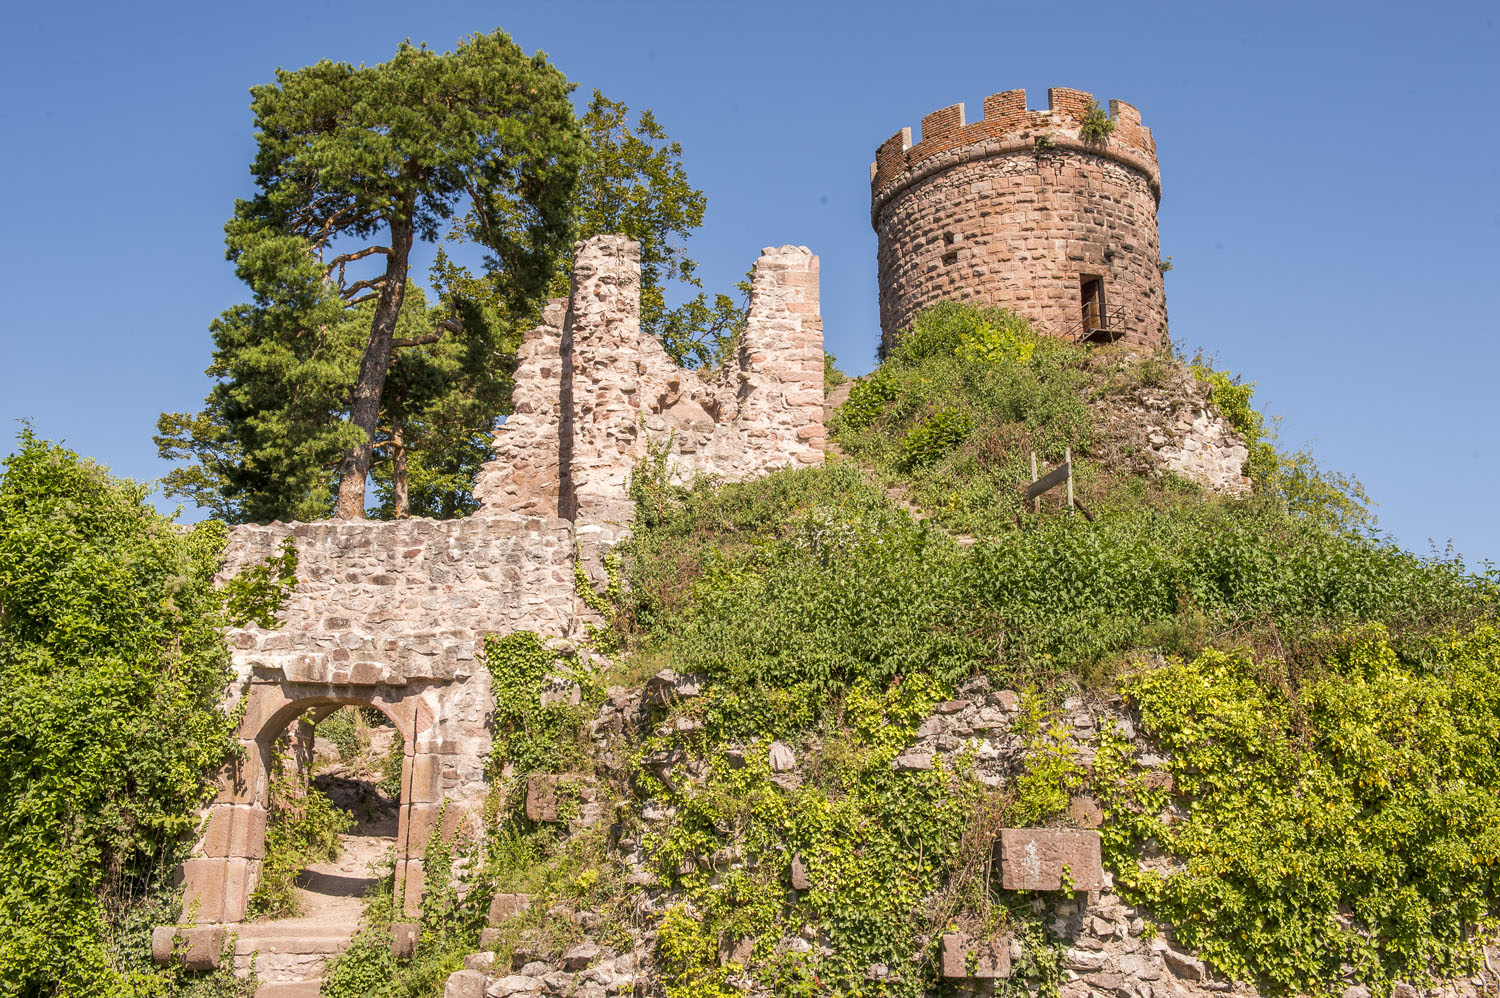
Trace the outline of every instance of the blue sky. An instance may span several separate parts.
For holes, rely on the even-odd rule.
[[[0,245],[0,419],[32,418],[39,432],[141,480],[165,473],[150,439],[161,410],[195,410],[207,389],[208,321],[244,296],[222,254],[222,224],[248,188],[253,141],[246,88],[321,58],[378,63],[405,37],[445,50],[464,34],[504,27],[526,50],[544,49],[586,96],[594,86],[634,107],[650,107],[684,148],[689,177],[709,195],[708,221],[689,244],[709,288],[729,288],[766,244],[805,244],[821,255],[827,345],[853,373],[872,366],[878,323],[867,167],[879,142],[933,109],[964,100],[975,117],[985,94],[1021,87],[1043,108],[1047,86],[1071,86],[1136,104],[1158,142],[1164,189],[1160,222],[1173,339],[1258,383],[1257,402],[1282,420],[1283,445],[1311,445],[1324,465],[1360,476],[1376,499],[1382,527],[1419,553],[1451,543],[1472,562],[1500,558],[1494,404],[1500,283],[1500,8],[1482,3],[905,3],[535,0],[524,2],[261,2],[249,3],[63,3],[16,5],[7,16],[0,186],[6,237]]]

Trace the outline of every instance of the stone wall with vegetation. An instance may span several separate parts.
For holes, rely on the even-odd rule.
[[[719,369],[689,370],[675,365],[658,340],[640,329],[640,247],[623,236],[602,236],[577,245],[570,299],[549,302],[541,325],[526,335],[516,375],[515,412],[496,432],[495,459],[484,466],[474,488],[484,516],[500,512],[548,513],[617,535],[632,515],[628,491],[629,474],[654,445],[663,450],[683,482],[700,473],[738,480],[776,468],[820,463],[823,455],[823,358],[817,258],[804,247],[765,248],[753,268],[747,314],[731,355]]]

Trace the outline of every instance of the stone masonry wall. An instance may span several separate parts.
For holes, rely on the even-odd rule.
[[[403,736],[404,757],[395,872],[409,912],[414,911],[421,891],[423,847],[441,819],[448,832],[476,820],[486,789],[484,769],[489,750],[490,682],[482,657],[484,636],[524,629],[561,637],[575,630],[578,605],[572,570],[573,539],[566,521],[513,515],[448,521],[413,519],[393,522],[337,521],[233,527],[226,553],[225,577],[270,557],[289,536],[298,551],[297,583],[273,630],[254,626],[229,632],[237,678],[230,700],[245,707],[236,735],[244,752],[224,773],[201,837],[181,871],[187,904],[205,924],[241,921],[263,860],[268,781],[275,739],[305,712],[347,704],[370,704],[388,715]]]
[[[1114,394],[1096,399],[1092,404],[1093,421],[1098,433],[1091,452],[1114,466],[1147,476],[1169,471],[1222,495],[1249,495],[1252,486],[1244,471],[1249,452],[1246,442],[1210,404],[1211,386],[1196,379],[1190,367],[1179,364],[1174,375],[1151,384],[1137,386],[1124,395]]]
[[[1110,323],[1128,343],[1154,349],[1161,341],[1167,324],[1156,215],[1161,190],[1154,141],[1133,106],[1116,100],[1109,103],[1116,130],[1102,143],[1082,139],[1079,127],[1094,98],[1083,91],[1050,89],[1048,111],[1027,111],[1024,90],[1009,91],[985,99],[983,120],[965,125],[962,103],[924,117],[921,142],[914,145],[906,128],[881,145],[871,166],[872,222],[878,237],[878,262],[883,352],[922,309],[946,297],[1015,310],[1050,335],[1078,335],[1082,316],[1081,278],[1102,277],[1106,314],[1124,309],[1120,319]]]
[[[408,913],[415,912],[421,889],[423,849],[441,819],[446,832],[474,821],[484,797],[492,699],[482,654],[485,635],[526,630],[566,639],[588,618],[573,577],[576,553],[596,572],[601,551],[624,535],[631,518],[628,478],[651,444],[669,448],[679,481],[702,472],[737,479],[777,467],[819,463],[823,446],[823,364],[817,258],[803,247],[766,248],[756,266],[748,318],[734,362],[709,376],[676,367],[657,341],[639,330],[639,245],[623,237],[605,235],[579,244],[570,299],[550,302],[520,348],[513,415],[496,435],[495,456],[475,481],[482,512],[462,520],[343,521],[234,527],[227,547],[225,577],[274,555],[289,537],[299,558],[296,585],[274,629],[247,627],[230,632],[237,678],[230,700],[245,707],[237,733],[243,756],[224,772],[202,836],[181,871],[187,902],[202,923],[234,923],[243,919],[264,853],[268,781],[275,741],[297,718],[348,704],[368,704],[388,714],[403,737],[404,757],[395,875]]]
[[[755,266],[747,320],[733,361],[714,373],[678,368],[655,338],[642,332],[639,323],[639,244],[620,236],[600,236],[577,245],[570,300],[550,303],[541,325],[526,336],[516,377],[516,413],[496,433],[495,460],[485,465],[475,485],[482,515],[549,510],[575,521],[581,538],[618,539],[631,518],[628,477],[653,445],[668,448],[676,481],[707,473],[737,480],[780,467],[820,464],[824,447],[822,330],[818,302],[818,259],[803,247],[765,248]]]

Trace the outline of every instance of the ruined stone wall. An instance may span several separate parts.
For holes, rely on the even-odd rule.
[[[816,258],[804,248],[764,249],[755,271],[748,319],[733,363],[707,376],[675,366],[657,341],[639,330],[639,245],[623,237],[606,235],[578,245],[570,299],[550,302],[521,345],[515,380],[515,413],[497,433],[494,457],[475,480],[481,513],[461,520],[335,521],[233,527],[226,555],[225,578],[274,555],[289,537],[298,551],[297,583],[273,630],[251,626],[230,632],[237,678],[227,706],[243,705],[237,736],[245,752],[221,775],[219,796],[208,810],[203,833],[181,871],[186,902],[205,924],[241,921],[264,855],[268,781],[276,738],[306,712],[326,713],[342,704],[367,704],[387,713],[402,735],[404,755],[395,873],[408,914],[417,911],[425,844],[441,820],[447,832],[474,822],[485,794],[492,700],[482,646],[486,636],[525,630],[566,639],[588,619],[573,575],[576,554],[597,573],[602,551],[625,534],[631,519],[628,478],[653,443],[669,449],[678,481],[703,472],[736,479],[782,466],[818,463],[823,450],[823,366]]]
[[[630,475],[652,446],[668,448],[674,479],[685,482],[702,473],[737,480],[778,468],[821,463],[826,434],[823,423],[823,348],[818,296],[818,259],[804,247],[765,248],[755,266],[747,318],[735,357],[717,372],[698,372],[677,367],[656,338],[641,331],[639,244],[620,236],[599,236],[577,245],[570,300],[549,305],[543,324],[526,336],[516,377],[516,413],[496,433],[495,460],[485,465],[475,485],[482,515],[551,509],[576,522],[580,538],[618,539],[633,515],[627,489]]]
[[[1096,398],[1091,404],[1096,435],[1091,454],[1113,466],[1143,475],[1156,475],[1169,471],[1212,491],[1226,495],[1246,496],[1252,489],[1244,471],[1249,452],[1246,442],[1210,404],[1211,386],[1197,379],[1188,365],[1178,365],[1173,376]]]
[[[563,405],[561,395],[565,358],[562,349],[563,326],[567,308],[567,299],[548,300],[538,325],[526,333],[518,350],[517,366],[513,378],[512,411],[494,437],[491,460],[477,474],[473,494],[483,497],[486,513],[506,512],[532,516],[565,517],[570,509],[563,471],[565,464],[559,452]]]
[[[404,756],[395,871],[410,912],[421,894],[423,848],[441,818],[448,832],[475,821],[486,791],[485,766],[490,747],[491,683],[482,656],[485,635],[526,629],[549,635],[568,635],[577,620],[570,526],[562,520],[508,516],[466,520],[338,521],[233,527],[226,552],[226,577],[276,554],[285,538],[292,538],[298,553],[297,583],[273,630],[253,626],[229,632],[237,677],[230,699],[245,708],[236,734],[244,753],[223,775],[219,796],[207,813],[204,833],[182,869],[186,902],[204,923],[242,920],[262,862],[273,742],[304,712],[349,703],[368,704],[387,713],[402,735]]]
[[[1057,88],[1049,90],[1049,111],[1027,111],[1023,89],[987,97],[983,120],[965,125],[962,103],[924,117],[921,142],[912,145],[909,127],[882,144],[871,167],[872,223],[877,233],[883,351],[922,309],[948,298],[1015,310],[1049,335],[1078,335],[1082,316],[1081,280],[1084,275],[1103,278],[1105,314],[1122,313],[1111,325],[1127,343],[1155,349],[1167,328],[1156,214],[1161,189],[1154,142],[1134,106],[1116,100],[1109,103],[1115,131],[1102,143],[1080,138],[1080,125],[1094,98],[1086,92]]]

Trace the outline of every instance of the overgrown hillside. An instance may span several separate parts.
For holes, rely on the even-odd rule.
[[[636,471],[634,536],[612,558],[609,592],[587,594],[602,619],[590,653],[523,635],[491,642],[490,665],[497,677],[496,837],[476,852],[466,901],[445,887],[427,916],[427,955],[403,972],[372,937],[334,973],[376,990],[335,985],[332,994],[414,994],[474,948],[492,895],[527,894],[530,908],[495,918],[464,985],[512,995],[544,980],[582,993],[915,995],[953,992],[939,975],[939,936],[957,928],[973,938],[1011,938],[1012,977],[999,986],[1052,993],[1102,986],[1100,949],[1165,950],[1178,977],[1247,980],[1276,995],[1475,974],[1500,907],[1500,643],[1497,576],[1402,551],[1370,530],[1358,486],[1273,450],[1245,387],[1200,365],[1038,339],[1015,317],[946,305],[928,314],[880,369],[856,384],[834,423],[841,456],[824,466],[733,485],[674,486],[661,454]],[[1254,495],[1221,497],[1167,475],[1144,475],[1098,403],[1172,385],[1198,386],[1247,439]],[[1072,898],[1001,890],[990,865],[996,829],[1100,820],[1112,885],[1089,921]],[[1074,451],[1079,496],[1094,518],[1021,500],[1033,450],[1052,463]]]

